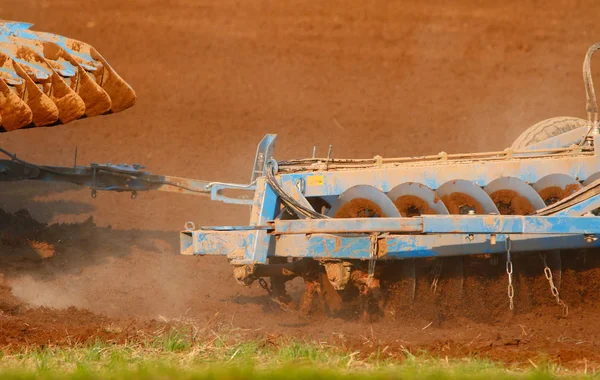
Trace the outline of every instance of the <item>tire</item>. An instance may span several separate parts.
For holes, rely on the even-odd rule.
[[[529,146],[569,131],[588,125],[588,121],[580,118],[572,117],[555,117],[538,122],[527,129],[514,141],[511,147],[514,150],[525,150]]]

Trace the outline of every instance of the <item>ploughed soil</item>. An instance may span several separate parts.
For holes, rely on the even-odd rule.
[[[586,116],[580,62],[600,31],[600,26],[589,15],[600,9],[596,1],[519,1],[491,2],[469,1],[352,1],[281,3],[218,1],[138,1],[4,0],[0,6],[1,18],[35,23],[35,29],[66,35],[92,44],[137,91],[138,104],[124,113],[78,121],[68,126],[17,131],[0,135],[0,145],[25,159],[45,164],[72,165],[76,146],[79,164],[93,162],[140,162],[156,173],[240,183],[248,182],[257,142],[267,133],[278,133],[277,159],[310,156],[314,145],[321,156],[332,143],[335,157],[401,156],[504,149],[525,129],[539,120],[556,116]],[[407,282],[382,283],[388,293],[399,295],[385,305],[384,318],[368,323],[349,318],[298,315],[280,310],[257,284],[247,289],[236,284],[224,257],[185,257],[178,255],[178,231],[188,219],[199,225],[245,225],[249,215],[248,208],[214,203],[205,198],[164,193],[140,194],[134,202],[122,194],[103,193],[91,200],[89,190],[61,184],[13,183],[0,188],[1,264],[0,345],[65,344],[97,337],[119,341],[157,330],[166,319],[191,318],[201,322],[217,317],[260,334],[278,334],[331,339],[366,351],[384,347],[388,353],[425,349],[448,356],[479,355],[525,365],[542,357],[574,367],[599,364],[597,343],[600,333],[596,323],[599,273],[594,253],[563,252],[560,295],[570,307],[567,318],[551,295],[538,254],[525,258],[515,255],[515,311],[509,312],[503,259],[495,265],[486,257],[443,260],[435,295],[431,290],[431,263],[419,263],[414,302]],[[391,276],[407,271],[403,263],[390,267]],[[296,298],[301,284],[296,281],[291,288]]]

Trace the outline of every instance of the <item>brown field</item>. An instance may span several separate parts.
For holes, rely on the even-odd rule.
[[[315,144],[322,153],[332,143],[334,156],[359,157],[416,155],[504,149],[530,124],[555,116],[585,116],[585,96],[580,68],[586,48],[599,40],[600,26],[591,15],[600,10],[598,1],[452,1],[301,1],[296,2],[155,0],[85,2],[72,0],[3,0],[0,4],[0,18],[35,23],[35,28],[85,41],[96,47],[138,94],[138,104],[124,113],[78,121],[66,126],[23,130],[0,135],[0,145],[31,162],[71,166],[76,146],[79,162],[142,163],[155,173],[242,183],[248,182],[257,142],[267,133],[278,133],[277,159],[309,156]],[[440,297],[432,297],[424,287],[415,305],[398,306],[399,312],[372,324],[336,318],[304,317],[279,310],[257,284],[245,289],[235,282],[225,258],[179,256],[178,232],[188,219],[199,225],[246,224],[250,210],[211,202],[206,198],[163,193],[144,193],[134,200],[123,194],[103,193],[92,200],[89,190],[63,184],[5,183],[0,190],[1,228],[0,346],[18,347],[30,344],[67,344],[95,337],[124,340],[178,317],[207,320],[215,316],[260,334],[282,334],[305,337],[334,337],[350,344],[386,345],[394,348],[425,349],[454,357],[476,354],[508,362],[520,362],[540,353],[565,366],[600,361],[597,346],[600,330],[596,323],[600,279],[593,255],[584,265],[574,257],[564,263],[562,298],[571,306],[568,317],[562,318],[538,267],[525,263],[521,266],[515,314],[508,312],[503,265],[488,268],[489,279],[473,276],[465,282],[466,296],[453,292],[454,277],[443,278]]]

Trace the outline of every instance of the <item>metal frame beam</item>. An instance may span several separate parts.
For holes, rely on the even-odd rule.
[[[485,234],[436,234],[432,235],[380,235],[377,258],[386,260],[486,254],[496,254],[506,252],[505,242],[508,235],[502,234],[495,235]],[[371,250],[371,239],[368,234],[356,235],[342,235],[318,233],[309,235],[300,234],[279,236],[269,256],[326,259],[353,259],[366,260],[370,258]],[[238,263],[243,262],[261,264],[267,263],[267,256],[254,261],[252,249],[256,235],[251,231],[193,231],[185,236],[193,242],[185,252],[196,255],[224,255]],[[600,247],[600,241],[583,235],[547,234],[520,234],[511,236],[511,245],[514,252],[536,251]]]
[[[600,218],[594,216],[580,217],[484,215],[425,215],[420,217],[404,218],[377,218],[329,219],[277,220],[269,223],[274,229],[272,233],[277,235],[327,233],[396,233],[431,234],[537,234],[600,234]]]

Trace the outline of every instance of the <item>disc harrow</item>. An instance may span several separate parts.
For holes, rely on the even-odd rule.
[[[85,117],[91,117],[125,110],[135,103],[135,92],[111,67],[98,51],[86,43],[53,34],[30,30],[31,23],[0,21],[0,125],[6,132],[29,126],[37,127],[64,124]]]
[[[9,159],[0,160],[0,180],[34,180],[70,182],[90,187],[94,198],[99,191],[130,192],[134,199],[139,192],[153,190],[208,196],[214,200],[251,207],[251,216],[248,226],[197,226],[188,221],[180,235],[181,255],[225,255],[232,266],[234,278],[243,286],[257,282],[286,311],[298,309],[305,313],[322,310],[335,315],[348,312],[369,318],[380,315],[396,303],[396,310],[410,310],[418,299],[432,297],[446,309],[457,308],[450,300],[477,293],[470,301],[488,309],[497,304],[511,311],[533,300],[520,289],[540,287],[535,280],[527,282],[525,257],[536,260],[531,270],[566,317],[569,300],[562,296],[563,262],[591,261],[586,252],[599,246],[600,222],[597,216],[600,205],[600,125],[590,66],[591,57],[600,47],[598,43],[589,49],[583,61],[588,120],[565,116],[545,120],[524,131],[511,146],[503,151],[390,158],[333,158],[331,146],[326,157],[313,157],[281,161],[274,159],[275,135],[266,135],[259,144],[248,185],[151,174],[138,165],[92,164],[88,166],[62,167],[31,164],[0,148]],[[3,128],[9,130],[31,124],[38,126],[121,110],[132,105],[135,95],[93,48],[77,41],[28,30],[29,24],[0,22],[0,114]],[[307,286],[303,299],[297,300],[286,291],[286,282],[301,277]],[[491,278],[503,280],[500,288],[494,287]]]

